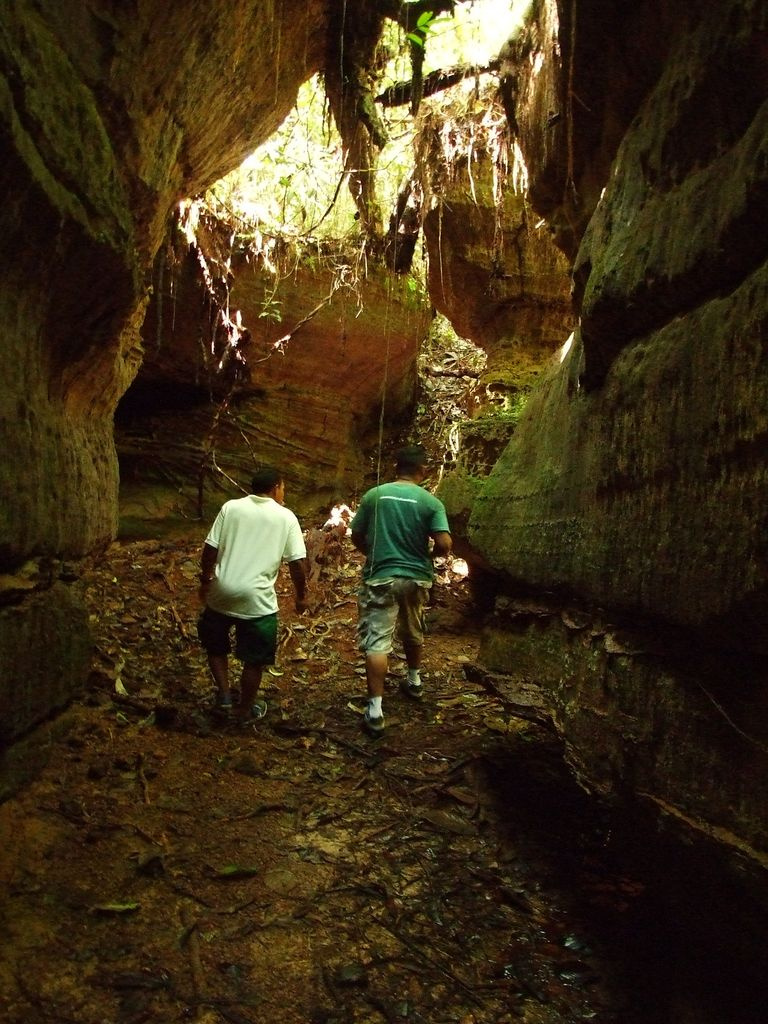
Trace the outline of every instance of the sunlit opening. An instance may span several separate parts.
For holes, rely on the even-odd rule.
[[[323,530],[333,530],[341,532],[340,528],[344,528],[344,535],[349,536],[351,532],[348,528],[353,516],[353,512],[347,504],[338,504],[333,507],[330,512],[328,517],[323,525]]]
[[[572,332],[566,340],[561,348],[559,352],[559,362],[562,363],[565,359],[569,352],[573,344],[574,338],[574,333]]]

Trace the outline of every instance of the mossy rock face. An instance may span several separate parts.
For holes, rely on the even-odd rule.
[[[45,719],[52,709],[61,709],[72,699],[87,677],[92,651],[88,617],[76,586],[55,582],[49,588],[36,591],[22,603],[0,609],[0,718],[3,740],[10,741]]]
[[[690,26],[675,23],[664,38],[664,67],[637,98],[636,114],[616,143],[613,166],[576,258],[576,299],[581,302],[581,324],[566,355],[543,375],[475,506],[469,524],[470,540],[490,562],[534,589],[578,594],[587,601],[702,629],[720,642],[762,657],[767,653],[768,580],[763,523],[753,510],[765,507],[768,485],[764,446],[768,400],[768,364],[764,342],[768,320],[768,239],[753,226],[768,219],[768,110],[762,85],[764,18],[756,4],[732,2],[708,10]],[[723,116],[702,132],[701,111],[711,103]],[[722,74],[726,54],[741,68],[737,83]]]
[[[467,472],[481,479],[487,476],[495,465],[514,432],[517,417],[512,414],[499,414],[491,416],[480,417],[466,422],[460,428],[462,464],[466,467]]]
[[[509,697],[511,706],[531,687],[537,708],[544,710],[550,724],[563,741],[564,756],[585,787],[616,801],[640,799],[692,842],[707,848],[737,883],[767,896],[764,853],[768,832],[768,782],[756,765],[764,755],[760,747],[744,743],[734,728],[748,716],[753,731],[765,701],[752,697],[743,705],[744,681],[739,682],[735,696],[732,658],[708,646],[706,638],[694,639],[686,632],[666,631],[664,644],[659,643],[658,624],[612,624],[601,611],[539,599],[522,599],[500,594],[482,632],[478,663],[491,674],[498,692]],[[708,689],[691,682],[703,676],[736,719],[728,720]],[[740,768],[734,771],[735,748]]]
[[[477,495],[482,487],[482,478],[471,476],[460,466],[443,476],[436,493],[445,506],[453,534],[466,535],[466,525]]]
[[[132,236],[133,220],[129,195],[109,133],[92,88],[84,80],[67,53],[62,40],[30,8],[23,12],[17,7],[16,16],[6,19],[0,49],[23,83],[24,93],[23,104],[16,105],[11,91],[5,93],[6,113],[14,147],[26,165],[28,173],[63,218],[78,221],[96,240],[115,249],[126,249]]]
[[[768,472],[756,438],[763,436],[768,389],[768,371],[759,340],[768,321],[768,267],[760,268],[729,296],[713,299],[620,353],[602,390],[590,392],[578,384],[581,359],[579,344],[532,398],[477,501],[470,522],[470,539],[491,563],[543,590],[567,590],[600,605],[632,609],[686,625],[704,626],[722,642],[756,652],[766,650],[765,632],[759,624],[768,614],[768,568],[763,557],[764,533],[751,512],[768,494]]]
[[[0,290],[7,403],[0,424],[0,444],[25,471],[22,475],[4,463],[0,483],[7,498],[0,513],[0,563],[12,568],[32,552],[83,554],[105,542],[117,530],[117,472],[112,419],[144,356],[140,334],[150,290],[152,264],[178,198],[198,192],[237,164],[277,127],[293,103],[298,86],[321,65],[327,10],[319,2],[266,4],[255,19],[251,0],[191,12],[174,4],[117,5],[108,14],[69,4],[40,4],[11,0],[4,6],[0,56],[7,73],[0,82],[0,134],[4,155],[4,202],[0,211],[0,232],[7,254]]]

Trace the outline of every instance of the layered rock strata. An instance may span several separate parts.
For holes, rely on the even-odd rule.
[[[549,654],[537,676],[551,712],[585,778],[613,792],[633,791],[688,828],[725,845],[762,869],[768,864],[766,795],[755,770],[765,754],[768,563],[766,551],[768,360],[768,238],[760,226],[768,214],[768,109],[765,72],[765,9],[758,3],[703,4],[690,22],[683,16],[670,25],[667,5],[643,4],[644,30],[637,39],[657,38],[666,63],[653,74],[619,119],[614,99],[594,106],[594,82],[623,82],[617,47],[631,45],[624,32],[597,54],[588,44],[590,7],[540,4],[543,18],[516,73],[521,145],[532,173],[531,196],[575,252],[576,299],[581,323],[571,347],[537,391],[472,509],[470,540],[504,576],[507,591],[548,597],[575,601],[589,620],[628,623],[643,633],[637,648],[613,657],[589,629],[576,636],[554,616],[551,630],[536,629]],[[503,598],[489,631],[484,654],[489,666],[513,673],[530,671],[531,625]],[[556,103],[563,116],[555,125],[531,121],[528,111]],[[595,155],[588,142],[595,136],[605,141]],[[587,111],[598,122],[581,134]],[[573,10],[585,21],[566,24]]]
[[[278,263],[245,246],[221,253],[224,226],[213,223],[197,237],[200,246],[163,274],[163,307],[154,298],[145,325],[145,359],[140,373],[118,410],[117,442],[123,478],[122,509],[126,512],[135,479],[143,501],[146,482],[168,480],[169,498],[188,514],[212,515],[238,484],[246,488],[257,463],[280,465],[286,475],[289,503],[310,526],[322,522],[333,504],[352,501],[376,476],[381,438],[410,418],[416,396],[418,347],[427,330],[429,310],[424,295],[372,259],[353,258],[332,246],[286,251]],[[207,290],[200,260],[214,267],[214,252],[222,254],[216,263],[227,268],[219,288]],[[204,481],[204,507],[198,510],[198,481]],[[222,329],[222,312],[240,327]],[[144,460],[149,449],[157,454],[152,464]]]
[[[141,364],[140,328],[144,318],[152,263],[174,204],[229,171],[282,122],[301,83],[322,65],[326,5],[316,2],[201,4],[197,3],[100,5],[10,0],[3,7],[0,47],[0,138],[3,196],[0,229],[5,256],[0,284],[5,382],[0,401],[0,445],[7,456],[0,465],[0,570],[13,577],[28,560],[40,560],[33,592],[7,587],[0,616],[0,714],[6,737],[21,733],[50,708],[65,703],[87,671],[84,645],[71,643],[64,629],[42,661],[22,642],[34,622],[55,622],[63,605],[62,588],[75,591],[71,576],[54,587],[43,560],[53,557],[76,558],[111,540],[116,529],[118,477],[112,430],[114,409]],[[33,679],[40,698],[32,704],[20,698],[18,680]]]

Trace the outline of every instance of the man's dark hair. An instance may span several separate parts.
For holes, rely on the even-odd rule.
[[[396,472],[411,472],[427,466],[429,462],[429,456],[425,449],[422,445],[412,445],[401,448],[397,451],[395,457]]]
[[[252,478],[251,485],[252,494],[263,495],[268,493],[278,484],[283,481],[283,474],[275,468],[270,466],[262,466],[257,470]]]

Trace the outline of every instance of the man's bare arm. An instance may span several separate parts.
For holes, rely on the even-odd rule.
[[[207,578],[213,578],[215,572],[215,568],[218,556],[218,549],[206,543],[203,548],[201,556],[201,579],[203,582]]]
[[[199,595],[201,602],[205,605],[208,588],[215,578],[215,571],[218,555],[218,549],[208,544],[204,544],[201,555],[200,568],[201,566]]]
[[[431,534],[434,544],[433,554],[438,557],[447,556],[451,551],[453,546],[452,537],[450,533],[443,531]]]
[[[288,562],[288,566],[295,593],[295,606],[297,612],[304,612],[307,608],[306,560],[302,558]]]

